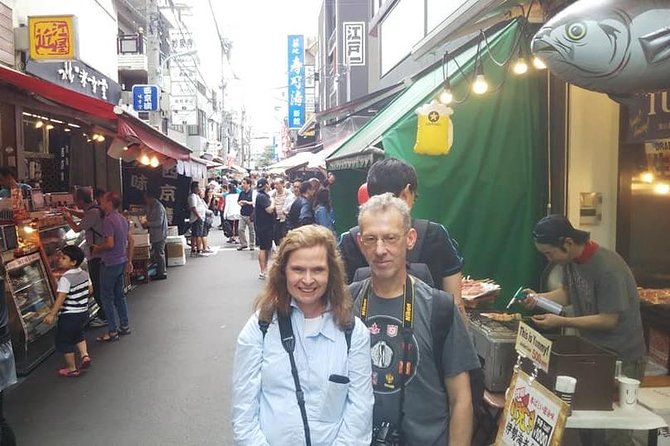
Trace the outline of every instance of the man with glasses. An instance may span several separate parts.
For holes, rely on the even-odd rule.
[[[408,205],[404,201],[388,193],[373,197],[360,208],[358,242],[371,271],[371,278],[350,285],[351,294],[355,300],[354,309],[369,329],[371,337],[372,380],[375,397],[373,419],[375,444],[436,445],[469,446],[471,442],[473,413],[469,376],[469,371],[479,368],[479,361],[462,319],[456,310],[451,296],[407,275],[406,253],[414,247],[417,239],[416,229],[412,228]],[[438,334],[434,320],[439,320],[444,330],[442,337]]]
[[[408,254],[409,262],[425,264],[430,271],[435,286],[453,295],[454,300],[460,311],[464,312],[461,296],[461,288],[463,260],[458,250],[457,245],[443,225],[426,220],[414,219],[411,224],[417,233],[416,251]],[[415,169],[409,164],[401,160],[393,158],[388,158],[379,161],[372,165],[367,175],[367,186],[370,197],[386,193],[391,193],[405,202],[410,210],[417,199],[418,181]],[[346,265],[348,280],[352,281],[357,269],[369,266],[355,239],[358,228],[353,228],[341,235],[339,247]]]

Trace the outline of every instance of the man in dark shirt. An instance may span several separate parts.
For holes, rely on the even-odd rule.
[[[238,202],[241,208],[240,214],[241,216],[239,223],[239,234],[241,246],[238,249],[238,251],[244,250],[248,246],[250,250],[254,250],[255,242],[255,230],[253,221],[254,207],[254,201],[251,178],[247,177],[242,180],[242,191],[239,193]],[[247,227],[249,232],[249,238],[247,242]]]
[[[4,390],[17,382],[14,358],[12,348],[8,323],[8,316],[7,301],[4,294],[5,286],[4,282],[0,277],[0,288],[3,292],[0,292],[0,445],[16,446],[16,440],[13,432],[4,417],[3,406],[3,394]]]
[[[314,216],[312,204],[312,199],[317,191],[315,185],[309,181],[304,181],[300,187],[300,196],[296,198],[291,206],[288,218],[288,230],[315,223],[314,222]]]
[[[268,193],[270,187],[266,178],[260,178],[257,183],[257,193],[254,211],[254,221],[256,233],[256,243],[260,250],[258,258],[260,270],[259,279],[264,280],[272,247],[275,221],[275,207]]]
[[[427,265],[436,286],[454,296],[454,302],[463,314],[464,309],[461,297],[461,285],[463,260],[458,250],[456,242],[452,239],[444,226],[435,222],[423,221],[425,232],[418,230],[418,220],[413,220],[412,225],[417,231],[418,238],[416,245],[420,250],[411,261],[415,263],[423,263]],[[401,160],[393,158],[389,158],[379,161],[372,165],[367,175],[367,186],[370,197],[387,193],[391,193],[405,202],[411,210],[417,197],[418,181],[414,167]],[[368,266],[367,262],[360,249],[350,232],[346,232],[340,237],[339,247],[344,259],[349,282],[351,282],[357,269]]]

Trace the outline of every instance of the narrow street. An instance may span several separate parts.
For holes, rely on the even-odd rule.
[[[139,286],[127,296],[133,333],[110,345],[97,344],[94,337],[104,332],[102,328],[89,331],[88,338],[93,366],[78,379],[62,379],[55,374],[63,359],[55,353],[28,376],[6,392],[5,411],[21,446],[46,445],[230,445],[230,381],[236,336],[252,311],[252,302],[263,284],[257,279],[258,269],[254,251],[237,252],[233,247],[224,245],[223,232],[213,229],[210,239],[210,245],[224,247],[211,257],[188,259],[186,266],[168,268],[169,279]]]

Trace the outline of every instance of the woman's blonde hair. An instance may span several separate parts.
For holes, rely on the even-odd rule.
[[[308,225],[290,231],[283,240],[270,270],[267,283],[255,303],[255,307],[259,314],[259,320],[271,323],[274,313],[288,314],[290,305],[291,297],[288,292],[286,268],[291,254],[300,249],[322,246],[326,249],[328,268],[328,284],[323,298],[326,305],[329,303],[335,321],[342,330],[351,323],[353,303],[345,281],[344,264],[337,248],[335,237],[329,229],[320,226]]]

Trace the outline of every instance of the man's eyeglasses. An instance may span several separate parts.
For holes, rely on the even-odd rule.
[[[400,241],[403,235],[395,234],[387,234],[379,237],[372,235],[366,235],[361,237],[362,243],[364,246],[369,247],[377,246],[380,239],[385,246],[396,246]]]

